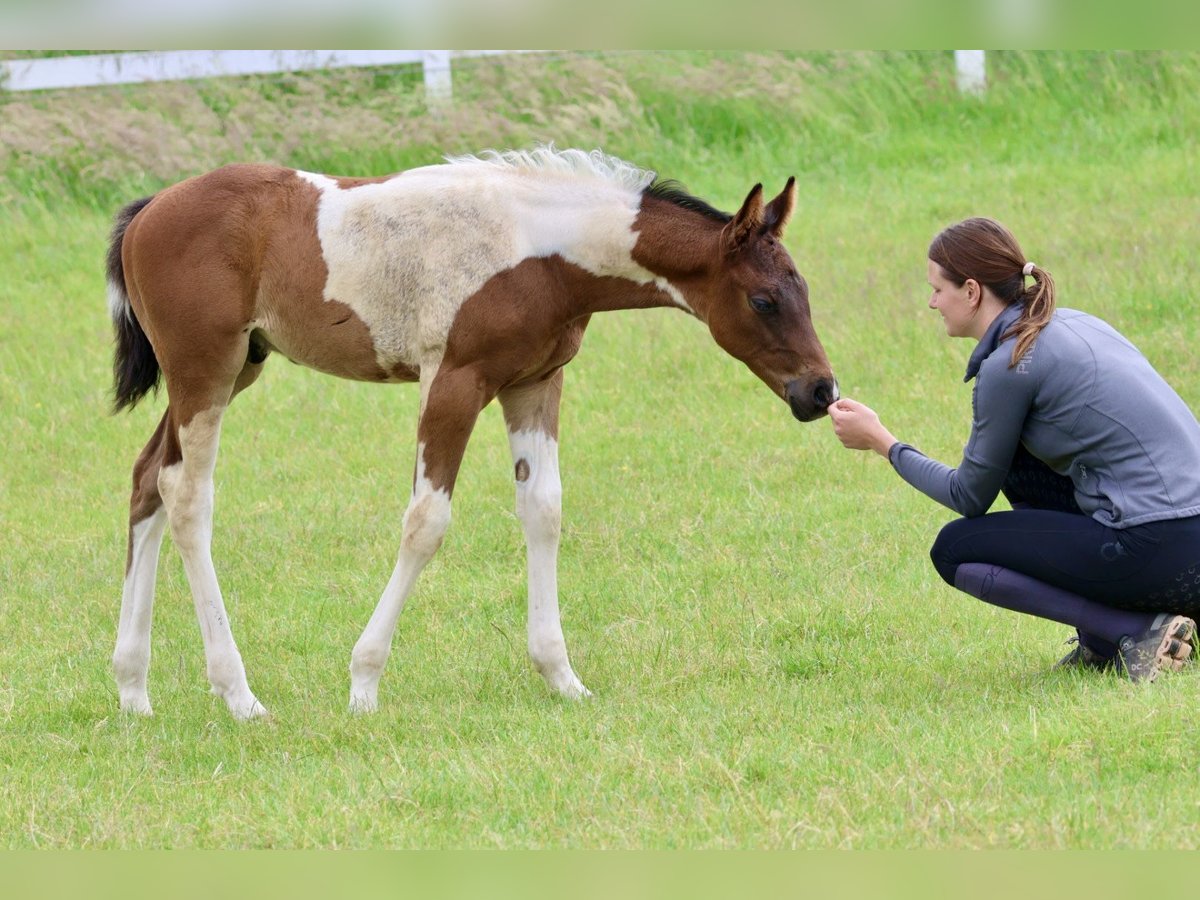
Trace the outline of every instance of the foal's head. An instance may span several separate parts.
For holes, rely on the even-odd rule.
[[[780,240],[796,201],[795,179],[790,177],[785,188],[774,200],[764,205],[761,183],[753,188],[739,211],[722,231],[719,262],[712,275],[707,323],[718,345],[742,362],[788,403],[795,418],[805,422],[824,416],[827,406],[838,398],[837,386],[828,359],[811,322],[807,285]]]

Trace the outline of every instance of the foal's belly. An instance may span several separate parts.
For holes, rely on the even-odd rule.
[[[419,377],[419,367],[388,353],[382,353],[366,324],[350,307],[340,301],[309,298],[308,302],[291,303],[286,307],[267,308],[254,325],[254,330],[264,338],[271,348],[298,364],[329,374],[348,379],[380,383],[417,381]]]

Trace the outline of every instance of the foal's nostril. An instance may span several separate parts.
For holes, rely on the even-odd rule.
[[[838,399],[838,392],[836,381],[820,379],[814,387],[812,396],[814,404],[820,409],[824,409]]]

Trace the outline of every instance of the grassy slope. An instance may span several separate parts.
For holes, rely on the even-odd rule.
[[[7,101],[31,148],[7,131],[0,295],[0,406],[6,451],[0,470],[4,644],[0,652],[0,832],[9,846],[1200,846],[1196,799],[1177,785],[1194,774],[1200,739],[1191,716],[1195,671],[1145,690],[1108,678],[1049,672],[1065,629],[982,607],[939,583],[924,553],[946,512],[908,490],[879,459],[842,451],[824,423],[802,427],[692,321],[669,311],[599,317],[568,373],[562,437],[565,521],[560,580],[568,645],[597,702],[573,707],[550,700],[523,658],[524,563],[499,412],[485,410],[456,492],[455,524],[402,617],[377,716],[356,720],[345,713],[348,653],[391,569],[411,464],[416,391],[341,383],[275,360],[229,415],[219,468],[214,554],[253,687],[275,713],[272,723],[237,727],[206,691],[201,645],[179,561],[168,541],[160,569],[149,721],[118,716],[108,665],[119,597],[128,466],[156,419],[152,408],[114,419],[103,415],[110,357],[100,268],[111,207],[166,180],[230,159],[266,158],[338,172],[385,171],[484,146],[544,139],[606,149],[657,169],[728,209],[757,181],[801,175],[803,202],[787,238],[812,287],[816,321],[846,392],[876,406],[897,434],[952,462],[968,426],[969,389],[958,381],[969,346],[947,341],[925,307],[923,247],[937,227],[968,214],[992,214],[1016,228],[1029,255],[1055,273],[1066,303],[1104,314],[1135,340],[1195,408],[1200,405],[1192,274],[1200,220],[1192,191],[1200,77],[1197,57],[992,55],[994,89],[983,103],[954,97],[945,55],[631,56],[478,65],[458,73],[456,112],[426,117],[409,76],[374,73],[138,89]],[[330,109],[316,129],[305,110]]]

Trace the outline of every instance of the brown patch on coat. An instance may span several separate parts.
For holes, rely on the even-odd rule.
[[[510,431],[535,425],[553,435],[557,433],[558,397],[561,391],[561,369],[578,353],[591,313],[602,310],[670,305],[670,298],[654,284],[638,284],[627,279],[596,276],[558,256],[529,258],[491,278],[459,308],[450,330],[440,368],[433,381],[417,438],[425,447],[425,474],[434,487],[452,492],[465,444],[480,410],[503,390],[510,399],[504,406]],[[538,393],[533,387],[553,380],[553,394],[533,402],[522,402],[522,387],[531,398]]]
[[[227,401],[250,356],[250,336],[295,361],[328,374],[364,381],[416,380],[417,373],[405,365],[386,370],[380,366],[368,328],[345,303],[323,299],[327,270],[316,229],[318,190],[289,169],[260,165],[230,165],[161,191],[127,228],[122,253],[131,304],[158,357],[172,400],[191,411]],[[349,188],[386,179],[344,179]]]
[[[527,481],[530,475],[530,467],[529,462],[523,458],[518,460],[515,466],[515,479],[518,483]]]
[[[633,228],[638,236],[631,256],[637,263],[655,274],[667,277],[682,290],[695,311],[703,318],[704,301],[712,299],[712,275],[716,273],[723,261],[722,240],[723,224],[701,213],[684,209],[669,201],[650,195],[645,195]]]
[[[334,180],[340,189],[349,190],[366,185],[382,183],[390,180],[396,176],[392,174],[382,176],[370,177],[324,176]]]
[[[638,284],[627,279],[594,275],[556,255],[528,259],[492,277],[460,307],[450,330],[442,365],[444,369],[473,368],[491,397],[501,388],[541,380],[572,360],[581,346],[583,335],[592,314],[604,310],[671,305],[670,297],[653,284]]]

